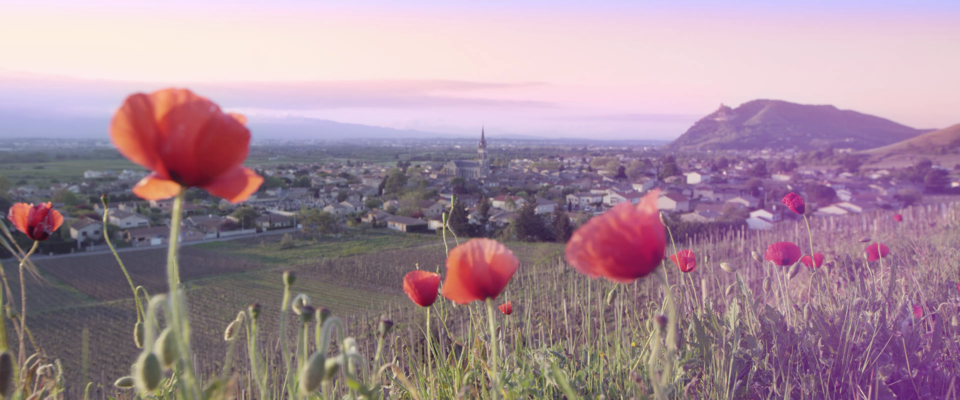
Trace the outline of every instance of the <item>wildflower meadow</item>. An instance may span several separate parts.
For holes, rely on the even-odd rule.
[[[49,204],[15,204],[8,215],[16,231],[4,229],[3,245],[18,257],[18,276],[2,275],[5,324],[0,324],[0,396],[5,399],[82,398],[203,399],[518,399],[523,398],[694,399],[957,399],[960,354],[958,207],[954,204],[919,206],[894,212],[876,211],[851,217],[806,219],[767,231],[738,230],[676,242],[656,206],[656,189],[635,203],[625,202],[581,225],[562,249],[543,259],[522,263],[515,243],[460,238],[445,225],[436,245],[444,247],[442,261],[385,259],[374,268],[407,296],[354,315],[332,313],[323,294],[306,286],[294,268],[264,276],[276,285],[277,304],[256,303],[220,311],[227,320],[214,340],[227,344],[217,369],[198,363],[198,333],[195,309],[217,305],[199,302],[180,280],[197,267],[173,239],[166,252],[162,282],[149,292],[117,254],[113,268],[124,271],[125,281],[103,293],[130,293],[117,300],[134,306],[137,321],[126,330],[126,348],[137,348],[135,357],[115,361],[126,374],[111,382],[65,379],[64,362],[31,346],[29,303],[45,289],[27,284],[36,269],[30,258],[36,247],[61,225],[64,218]],[[199,188],[234,203],[244,201],[264,180],[243,164],[249,151],[250,134],[244,116],[225,113],[213,102],[182,88],[129,96],[116,113],[109,132],[122,155],[152,172],[131,190],[142,199],[175,199],[169,237],[178,237],[186,188]],[[804,216],[804,197],[792,192],[782,200],[791,211]],[[35,246],[19,248],[12,235],[27,235]]]

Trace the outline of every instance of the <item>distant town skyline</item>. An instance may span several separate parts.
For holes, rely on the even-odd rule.
[[[13,135],[32,121],[83,119],[94,127],[110,115],[128,93],[172,86],[188,87],[251,119],[279,124],[314,119],[444,134],[475,135],[483,124],[492,137],[503,134],[564,138],[670,140],[682,134],[693,122],[724,104],[734,107],[754,99],[776,99],[805,104],[828,104],[885,118],[916,128],[940,128],[960,122],[955,97],[960,91],[960,52],[955,51],[960,33],[960,3],[947,1],[814,1],[790,5],[751,1],[722,6],[705,0],[664,3],[543,1],[515,2],[368,1],[333,4],[299,0],[194,2],[179,0],[156,3],[103,0],[77,2],[62,0],[0,1],[0,116],[1,136]],[[80,125],[64,121],[62,129]]]

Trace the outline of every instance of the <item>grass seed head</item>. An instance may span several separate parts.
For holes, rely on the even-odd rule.
[[[726,288],[725,293],[726,296],[730,296],[734,291],[735,287],[736,284],[731,284]]]
[[[858,240],[862,243],[867,243],[871,241],[871,238],[869,237],[862,237],[862,238]]]
[[[809,303],[804,306],[803,311],[803,315],[804,321],[809,321],[811,316],[812,311],[812,307]]]
[[[617,296],[617,292],[616,288],[614,288],[609,291],[606,296],[605,301],[607,305],[611,305],[616,298]]]
[[[251,319],[254,321],[258,320],[260,314],[262,309],[261,305],[258,303],[254,303],[249,306],[248,307],[248,311],[250,314]]]
[[[169,326],[162,331],[157,340],[155,346],[155,351],[160,359],[161,365],[165,368],[170,368],[176,360],[178,353],[178,349],[175,336]]]
[[[665,329],[667,325],[668,321],[668,319],[665,315],[661,314],[657,314],[654,319],[657,326],[661,329]]]
[[[138,361],[134,366],[133,375],[138,391],[142,394],[151,394],[155,392],[161,382],[163,373],[159,358],[153,353],[142,353]]]

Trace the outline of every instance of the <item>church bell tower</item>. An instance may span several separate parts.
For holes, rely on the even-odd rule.
[[[478,149],[478,161],[480,165],[480,177],[486,177],[489,173],[489,164],[488,157],[486,149],[486,143],[484,130],[482,126],[481,133],[481,138],[479,142]]]

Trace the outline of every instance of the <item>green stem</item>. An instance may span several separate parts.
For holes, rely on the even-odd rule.
[[[284,384],[285,388],[289,383],[289,379],[291,367],[290,363],[291,363],[288,345],[286,339],[287,311],[290,300],[290,286],[285,283],[284,291],[281,308],[280,325],[280,340],[282,355],[285,367]],[[289,393],[292,394],[296,392],[287,388]]]
[[[192,353],[189,342],[189,325],[183,290],[179,288],[179,277],[177,260],[179,245],[180,226],[182,218],[182,205],[186,191],[182,186],[174,200],[171,218],[170,232],[168,240],[167,269],[168,286],[170,295],[171,313],[170,325],[179,345],[181,361],[183,368],[183,382],[188,388],[187,393],[194,398],[199,398],[200,391],[193,369],[191,358]]]
[[[35,252],[39,245],[39,241],[34,241],[34,243],[29,251],[28,251],[19,264],[19,270],[21,290],[21,303],[20,328],[21,332],[26,332],[25,315],[26,317],[26,298],[25,283],[23,271],[25,265],[30,256]],[[25,352],[25,340],[21,337],[19,345],[19,365],[24,366],[26,357]]]
[[[804,220],[806,225],[806,228],[808,232],[809,242],[811,252],[810,253],[811,258],[813,258],[814,252],[813,246],[812,233],[810,229],[809,222],[806,215],[803,215]],[[811,260],[814,262],[815,264],[815,260]]]
[[[137,317],[137,321],[141,322],[144,311],[138,295],[137,296],[137,291],[127,270],[110,239],[108,229],[108,216],[109,210],[106,202],[104,198],[101,198],[104,207],[103,222],[103,228],[102,232],[106,243],[115,257],[130,286],[133,293],[136,304]]]
[[[491,393],[492,399],[496,400],[499,398],[500,386],[497,364],[497,343],[495,323],[495,316],[493,304],[491,299],[487,297],[486,301],[488,316],[488,321],[490,337],[490,353],[488,358],[489,360],[491,375],[491,379],[493,386]]]
[[[428,365],[428,369],[430,376],[433,376],[432,359],[433,359],[432,348],[432,332],[430,328],[431,316],[431,308],[426,306],[426,354],[427,358],[426,361]]]

